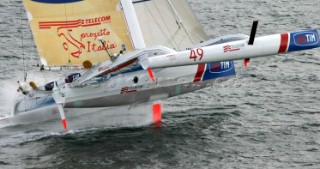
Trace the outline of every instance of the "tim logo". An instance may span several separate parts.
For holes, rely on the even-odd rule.
[[[42,3],[48,3],[55,4],[68,3],[79,2],[84,0],[33,0],[31,1]]]
[[[228,71],[233,68],[231,63],[228,61],[224,62],[220,62],[208,63],[208,69],[210,73],[221,73],[227,71]]]
[[[318,43],[319,39],[317,35],[311,32],[307,32],[303,33],[297,34],[293,36],[294,40],[294,43],[298,46],[309,46],[314,45]]]

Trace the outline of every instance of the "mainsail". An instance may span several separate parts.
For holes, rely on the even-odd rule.
[[[104,46],[107,48],[110,54],[118,53],[122,50],[131,51],[133,46],[122,9],[119,0],[32,0],[23,0],[26,9],[30,24],[42,63],[46,66],[68,66],[81,65],[84,61],[89,60],[93,63],[101,62],[109,59],[108,53],[105,50]],[[103,37],[102,43],[99,41],[99,37]]]
[[[193,46],[194,45],[198,44],[202,41],[209,40],[195,16],[187,0],[133,0],[133,2],[139,23],[142,30],[143,36],[147,47],[155,45],[162,45],[178,50],[184,50]]]

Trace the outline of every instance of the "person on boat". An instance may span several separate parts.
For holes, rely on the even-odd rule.
[[[123,51],[121,50],[119,53],[118,57],[123,55]]]
[[[19,85],[17,91],[23,93],[21,94],[27,95],[29,93],[29,89],[27,84],[25,82],[21,82],[21,84],[18,80],[17,82]]]
[[[44,65],[42,64],[40,68],[40,71],[44,71]]]

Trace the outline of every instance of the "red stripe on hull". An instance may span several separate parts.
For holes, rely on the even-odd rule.
[[[120,64],[117,68],[116,66],[115,68],[108,71],[103,74],[108,74],[119,70],[128,66],[134,63],[137,59],[138,58],[135,58],[126,62],[121,65]]]
[[[204,74],[206,64],[198,64],[198,69],[193,82],[198,82],[202,80],[203,72]]]
[[[286,34],[281,34],[281,40],[280,47],[278,53],[283,53],[287,51],[289,37],[288,33],[284,33]]]

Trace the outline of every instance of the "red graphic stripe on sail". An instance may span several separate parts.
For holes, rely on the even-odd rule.
[[[86,27],[100,25],[103,23],[110,23],[111,21],[111,17],[110,15],[108,16],[104,16],[93,18],[86,19],[82,19],[67,21],[68,20],[62,21],[45,21],[39,22],[39,28],[42,29],[47,29],[53,27],[58,27],[71,28],[80,27],[78,26]]]
[[[83,24],[84,20],[80,19],[76,20],[72,20],[64,21],[47,21],[39,22],[40,25],[43,25],[50,24],[48,25],[52,24],[56,24],[71,23],[81,23],[82,22]]]
[[[283,33],[285,34],[281,34],[281,38],[280,47],[278,53],[283,53],[287,51],[288,45],[289,36],[288,33]]]
[[[198,82],[202,80],[203,72],[204,74],[206,64],[198,64],[198,69],[193,82]]]
[[[62,27],[69,27],[82,26],[80,25],[84,24],[84,20],[76,20],[72,21],[60,21],[44,22],[39,22],[39,25],[40,29],[50,28],[55,26]]]
[[[63,24],[59,24],[45,25],[39,25],[40,30],[41,29],[50,28],[56,26],[60,28],[75,28],[80,26],[84,23],[74,23],[72,24],[67,23]]]

